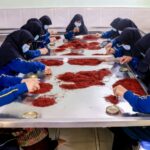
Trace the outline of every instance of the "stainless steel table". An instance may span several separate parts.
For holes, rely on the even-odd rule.
[[[43,57],[46,58],[56,59],[61,59],[64,61],[64,65],[55,67],[52,67],[53,76],[44,80],[53,84],[53,90],[46,94],[55,94],[57,97],[57,103],[52,106],[42,108],[33,106],[26,102],[21,99],[6,106],[0,107],[0,114],[9,114],[15,116],[19,118],[0,118],[0,128],[13,127],[38,127],[61,128],[68,128],[91,127],[110,127],[137,126],[141,126],[150,125],[149,116],[142,114],[138,114],[132,111],[132,109],[128,103],[123,99],[121,101],[118,105],[123,112],[121,115],[113,116],[106,114],[106,107],[112,104],[105,101],[104,97],[113,93],[112,90],[112,84],[119,80],[129,75],[126,73],[120,72],[120,65],[113,62],[104,62],[99,65],[95,66],[80,66],[70,65],[66,62],[74,56],[70,57],[48,56]],[[106,86],[94,86],[87,88],[83,89],[71,90],[63,90],[59,87],[59,83],[55,76],[69,71],[74,72],[87,70],[89,71],[96,70],[106,68],[112,70],[112,76],[106,77],[103,80]],[[29,111],[35,111],[39,113],[39,117],[36,119],[21,119],[23,113]],[[102,59],[106,58],[103,56],[93,56],[92,58]],[[81,56],[80,56],[74,58],[90,58],[92,57]],[[113,57],[109,55],[110,59]],[[130,76],[132,73],[130,71]]]

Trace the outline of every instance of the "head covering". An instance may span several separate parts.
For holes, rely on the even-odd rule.
[[[22,47],[23,45],[33,41],[34,39],[31,33],[26,30],[18,30],[16,31],[15,31],[8,35],[3,43],[0,48],[0,67],[1,67],[7,64],[12,60],[16,58],[24,58],[24,55],[22,51]]]
[[[150,47],[150,33],[148,34],[147,34],[136,42],[136,43],[133,50],[133,56],[142,57],[144,56],[146,52]]]
[[[21,27],[21,29],[23,29],[27,30],[35,37],[36,35],[40,35],[39,36],[42,34],[43,34],[42,24],[41,23],[36,21],[32,21],[32,23],[30,20],[30,22]]]
[[[128,27],[132,27],[137,28],[137,27],[133,21],[127,18],[123,19],[121,19],[118,23],[118,29],[119,31],[123,31],[124,29]]]
[[[150,48],[146,51],[145,58],[143,59],[139,62],[137,67],[138,71],[142,72],[143,73],[147,73],[149,71],[150,61]],[[147,75],[149,75],[148,73]]]
[[[46,25],[52,25],[52,22],[49,16],[45,15],[43,16],[39,19],[44,27],[45,24]]]
[[[38,20],[41,22],[43,30],[44,33],[42,34],[46,34],[48,31],[48,29],[45,29],[44,26],[48,25],[46,26],[52,25],[52,22],[49,16],[43,15],[45,16],[43,16]]]
[[[28,19],[26,24],[33,22],[37,22],[41,23],[41,21],[39,19],[35,18],[30,18],[32,19]]]
[[[112,25],[110,26],[118,30],[118,24],[121,19],[122,18],[117,17],[119,18],[114,19],[111,23],[110,25]]]
[[[82,15],[78,14],[76,14],[73,18],[69,24],[66,29],[66,32],[72,31],[75,27],[75,24],[73,24],[77,21],[81,21],[81,26],[79,28],[80,31],[77,33],[74,34],[76,35],[87,34],[88,32],[88,31],[84,23],[84,21]]]
[[[141,40],[142,35],[141,37],[140,31],[136,28],[129,27],[127,28],[123,31],[119,37],[117,37],[117,40],[122,44],[130,45],[131,46],[135,44],[140,38]]]

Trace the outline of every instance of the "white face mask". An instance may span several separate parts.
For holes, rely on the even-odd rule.
[[[122,32],[122,31],[118,31],[120,35]]]
[[[129,45],[122,44],[122,46],[124,49],[129,51],[131,48],[131,46]]]
[[[80,27],[81,26],[81,22],[76,22],[74,23],[76,27]]]
[[[26,44],[25,43],[22,47],[23,54],[24,53],[25,53],[30,49],[30,45]]]
[[[112,28],[112,30],[116,32],[117,30],[118,29]]]
[[[34,39],[36,42],[39,38],[39,35],[36,35]]]
[[[49,29],[49,25],[44,25],[44,29],[47,30]]]

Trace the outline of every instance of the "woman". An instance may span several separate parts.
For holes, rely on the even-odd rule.
[[[43,128],[37,129],[33,128],[30,128],[26,129],[9,129],[2,131],[0,131],[0,150],[19,150],[19,145],[20,146],[25,150],[42,150],[40,149],[49,150],[49,149],[53,150],[57,147],[58,143],[58,141],[56,140],[51,140],[48,136],[48,130],[46,129],[41,129]],[[20,96],[27,92],[33,92],[39,89],[40,88],[38,79],[28,78],[30,79],[24,79],[17,77],[2,75],[0,77],[0,89],[1,87],[0,94],[0,106],[3,106],[8,104],[14,101]]]
[[[36,79],[24,79],[17,77],[2,75],[0,77],[0,106],[3,106],[13,102],[14,101],[20,96],[27,92],[33,92],[39,89],[39,81]],[[10,133],[20,131],[19,129],[1,129],[0,132],[0,150],[19,150],[19,146],[16,140],[16,138]]]
[[[39,20],[41,21],[43,29],[45,34],[48,33],[49,26],[52,25],[52,22],[49,16],[46,15],[42,16]]]
[[[134,48],[130,51],[132,51],[132,56],[124,56],[120,59],[120,63],[124,64],[125,63],[129,63],[133,58],[137,58],[139,61],[143,59],[145,56],[146,51],[150,48],[150,41],[149,43],[150,39],[150,33],[148,34],[147,34],[140,39],[136,42]]]
[[[10,103],[14,101],[21,95],[27,92],[33,92],[39,89],[40,87],[39,88],[39,83],[38,79],[28,78],[30,79],[24,79],[17,77],[9,76],[5,75],[1,75],[0,78],[0,106],[2,106]]]
[[[29,31],[33,36],[35,41],[39,39],[40,35],[44,34],[43,33],[42,24],[40,22],[34,21],[28,21],[28,23],[22,26],[21,29],[23,29]]]
[[[111,25],[111,30],[104,32],[100,35],[101,34],[96,34],[99,35],[99,37],[109,39],[113,39],[118,36],[119,36],[118,27],[119,21],[122,19],[118,17],[119,18],[116,18],[111,22],[110,27]]]
[[[48,31],[50,25],[52,25],[52,22],[49,16],[46,15],[42,16],[39,20],[41,21],[44,33],[40,38],[43,42],[43,46],[40,47],[45,47],[46,46],[50,43],[54,43],[56,40],[56,38],[55,37],[51,37],[51,34],[55,34],[54,33],[52,30],[51,33]]]
[[[123,86],[119,85],[113,88],[115,96],[125,97],[124,98],[131,106],[134,111],[137,112],[148,114],[150,113],[150,96],[141,96],[141,97],[126,89]],[[140,142],[140,145],[142,150],[149,150],[150,148],[150,128],[148,127],[130,127],[132,128],[125,127],[127,128],[122,128],[122,136],[123,134],[125,135],[121,137],[118,136],[118,139],[124,139],[124,136],[126,137],[126,140],[130,140],[128,139],[134,140]],[[113,142],[117,144],[115,145],[118,145],[118,150],[119,150],[119,144],[121,149],[125,146],[122,141],[122,145],[120,145],[120,141],[122,140],[118,140]],[[131,145],[128,145],[127,149],[129,150],[133,150],[132,149]],[[125,134],[126,132],[126,136]],[[117,132],[116,133],[117,135]]]
[[[46,74],[51,74],[50,68],[39,62],[33,62],[25,61],[26,57],[24,54],[25,51],[24,47],[28,46],[28,49],[33,40],[33,37],[28,31],[24,30],[19,30],[17,31],[16,31],[7,36],[5,40],[1,46],[0,51],[0,74],[15,75],[13,74],[21,73],[26,74],[32,72],[42,71]]]
[[[44,33],[42,26],[42,24],[38,19],[34,18],[31,19],[29,19],[26,24],[21,27],[21,29],[22,29],[26,30],[30,32],[34,38],[34,42],[32,43],[32,47],[31,47],[34,51],[36,49],[40,49],[41,47],[39,46],[43,44],[43,41],[41,41],[40,36],[42,36]]]
[[[74,36],[88,34],[88,32],[87,28],[84,23],[84,21],[82,15],[78,14],[76,14],[73,18],[69,24],[66,29],[66,34],[64,35],[66,39],[71,40]]]
[[[98,34],[96,35],[99,37],[105,38],[109,38],[108,42],[106,43],[109,43],[105,46],[107,47],[111,46],[112,42],[112,40],[120,35],[121,35],[121,34],[125,29],[129,27],[133,28],[137,28],[137,27],[133,21],[129,19],[116,18],[114,21],[113,26],[116,28],[114,28],[110,31],[104,32],[102,35]]]
[[[40,44],[41,46],[43,42],[39,40],[40,37],[43,33],[42,26],[41,22],[37,19],[36,18],[33,18],[29,19],[25,25],[21,27],[21,29],[26,30],[30,32],[34,38],[34,42],[33,40],[30,50],[31,48],[32,51],[27,51],[29,52],[25,55],[28,55],[28,58],[33,58],[38,56],[47,54],[48,52],[48,50],[47,49],[43,47],[41,49]],[[34,54],[35,51],[36,55],[34,56],[33,52]],[[34,52],[33,51],[34,50]]]
[[[106,46],[107,52],[107,54],[112,54],[116,57],[121,57],[125,55],[127,56],[131,56],[132,52],[131,54],[131,51],[134,47],[136,42],[142,37],[139,30],[137,28],[133,28],[129,27],[125,29],[118,37],[111,41],[113,42],[108,46]]]
[[[118,24],[118,31],[120,35],[124,30],[125,29],[129,27],[136,28],[137,28],[137,27],[133,21],[131,19],[125,18],[126,19],[121,19]]]
[[[49,21],[46,21],[47,24],[45,26],[44,24],[44,20],[43,23],[38,19],[36,18],[32,18],[28,20],[26,24],[26,26],[25,24],[22,28],[27,30],[32,33],[32,35],[34,34],[34,30],[31,29],[33,28],[37,28],[36,33],[38,35],[36,39],[35,37],[35,41],[34,41],[32,49],[42,48],[43,49],[44,47],[48,47],[47,46],[50,42],[54,42],[57,40],[55,39],[50,37],[50,33],[48,31],[48,27],[49,29],[48,25],[47,25]]]

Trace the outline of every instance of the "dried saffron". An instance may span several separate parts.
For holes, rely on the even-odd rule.
[[[45,107],[53,105],[57,102],[55,100],[57,99],[53,96],[42,96],[40,97],[39,97],[34,100],[33,99],[32,105],[38,107]]]
[[[90,42],[92,43],[88,43],[87,49],[92,50],[97,50],[101,49],[100,46],[101,45],[97,42]]]
[[[54,37],[56,38],[56,40],[60,40],[61,38],[61,36],[57,35],[55,36],[51,36]]]
[[[100,38],[93,34],[89,34],[91,35],[87,35],[83,36],[83,40],[98,40]]]
[[[118,104],[119,101],[116,96],[112,95],[107,96],[105,97],[106,101],[111,102],[113,104]]]
[[[58,48],[53,51],[55,52],[62,52],[66,50],[65,48]]]
[[[88,45],[87,49],[88,47],[88,50],[100,50],[100,46],[98,45]]]
[[[58,66],[63,65],[63,61],[62,60],[50,59],[41,59],[37,60],[48,66]]]
[[[113,87],[118,86],[116,85],[121,85],[125,87],[126,89],[130,90],[136,94],[142,96],[147,94],[145,92],[139,83],[136,79],[126,78],[127,79],[123,79],[118,81],[114,84],[113,83]]]
[[[68,48],[75,50],[83,49],[94,50],[99,50],[100,49],[100,45],[99,42],[92,42],[88,43],[79,39],[74,39],[76,40],[73,40],[58,47],[55,51],[56,52],[63,52],[64,51]]]
[[[102,60],[96,59],[72,59],[68,60],[68,63],[72,65],[88,65],[92,66],[101,64],[102,62]]]
[[[75,40],[77,41],[72,41],[72,44],[71,42],[73,49],[86,49],[88,45],[88,43],[81,41]]]
[[[62,81],[67,82],[73,82],[71,83],[64,83],[60,85],[61,88],[68,89],[76,89],[85,88],[96,85],[104,85],[104,83],[102,81],[104,77],[109,75],[112,73],[108,70],[106,69],[102,69],[97,71],[96,70],[90,71],[82,71],[75,73],[69,72],[63,73],[65,74],[60,74],[57,78]]]
[[[47,83],[45,83],[41,82],[40,85],[40,89],[36,91],[32,92],[32,94],[40,94],[48,92],[51,90],[52,90],[53,86],[51,84]]]
[[[68,48],[68,44],[64,44],[58,47],[59,48],[65,49]]]
[[[100,44],[99,42],[90,42],[89,45],[95,45],[93,46],[97,45],[101,45]]]

